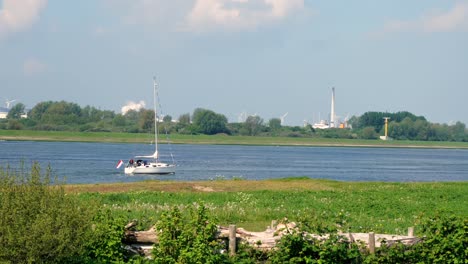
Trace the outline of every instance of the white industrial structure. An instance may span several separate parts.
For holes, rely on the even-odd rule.
[[[342,122],[339,121],[335,112],[335,89],[333,86],[332,88],[331,106],[330,119],[328,123],[327,120],[322,120],[321,119],[319,123],[315,123],[311,126],[315,129],[319,129],[338,128],[347,128],[347,118]]]
[[[332,91],[331,107],[330,122],[330,128],[334,128],[336,127],[336,123],[335,106],[335,89],[333,86]]]
[[[9,112],[9,109],[7,108],[0,107],[0,119],[6,119]]]

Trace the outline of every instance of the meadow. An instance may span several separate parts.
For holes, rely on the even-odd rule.
[[[251,231],[263,231],[274,220],[300,221],[302,219],[318,219],[329,224],[338,224],[342,231],[359,232],[371,232],[393,234],[406,234],[408,227],[414,226],[417,234],[419,219],[436,215],[453,216],[468,218],[468,182],[405,183],[363,182],[344,182],[303,178],[286,178],[277,180],[252,181],[246,180],[218,180],[198,182],[165,182],[152,181],[120,184],[66,185],[65,191],[76,194],[83,201],[97,199],[115,215],[129,219],[138,219],[140,229],[146,229],[155,223],[162,213],[173,207],[184,208],[196,203],[205,205],[221,225],[235,224]]]

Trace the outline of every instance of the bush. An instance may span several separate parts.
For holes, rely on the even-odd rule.
[[[51,167],[45,169],[45,176],[41,177],[41,170],[38,163],[34,163],[29,174],[23,168],[18,171],[8,168],[0,168],[0,262],[23,263],[69,263],[78,262],[85,252],[84,244],[91,238],[90,226],[94,211],[92,207],[82,203],[74,197],[65,195],[62,184],[51,185]]]
[[[426,263],[467,263],[468,257],[468,219],[462,219],[458,217],[436,214],[435,216],[423,219],[421,222],[421,228],[424,235],[423,242],[415,246],[414,250],[418,251],[420,259]]]
[[[353,243],[337,233],[337,225],[343,220],[337,218],[336,223],[332,224],[326,223],[316,215],[308,219],[302,217],[297,228],[287,229],[288,233],[282,237],[277,246],[271,253],[270,258],[271,263],[362,263],[362,257],[359,245]],[[324,235],[324,239],[317,238],[310,234],[315,234]]]
[[[91,239],[86,244],[86,261],[92,263],[115,263],[121,261],[125,258],[125,253],[122,241],[125,232],[124,228],[128,221],[122,217],[117,216],[108,209],[106,210],[101,210],[95,215],[92,228],[93,234]]]
[[[204,205],[195,205],[186,209],[188,210],[184,215],[176,206],[171,210],[162,214],[160,221],[156,224],[157,230],[160,230],[159,234],[159,243],[155,245],[153,252],[155,263],[220,263],[227,257],[221,253],[222,245],[216,238],[217,226],[209,219],[207,210]]]

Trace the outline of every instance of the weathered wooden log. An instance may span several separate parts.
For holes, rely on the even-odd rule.
[[[136,231],[126,230],[125,232],[123,241],[128,244],[133,243],[146,243],[153,244],[158,243],[158,238],[157,233],[154,227],[150,229],[145,231]]]
[[[262,250],[269,250],[274,248],[283,235],[287,234],[296,229],[296,225],[293,223],[285,224],[278,224],[275,229],[273,222],[264,232],[251,232],[241,228],[235,228],[235,236],[238,241],[249,244],[255,248]],[[422,239],[415,237],[409,236],[378,234],[374,234],[374,237],[370,239],[369,233],[338,233],[351,242],[358,243],[362,243],[370,247],[374,249],[380,246],[384,240],[388,246],[396,243],[402,243],[408,245],[412,245],[418,243]],[[132,244],[149,245],[158,243],[158,235],[154,226],[148,230],[144,231],[138,231],[126,230],[123,242],[128,245]],[[228,242],[230,237],[230,232],[228,227],[218,226],[218,231],[217,238],[224,239]],[[314,239],[324,240],[328,238],[328,235],[316,235],[310,234]],[[129,228],[135,227],[134,225],[128,224]],[[230,241],[233,241],[232,236]]]

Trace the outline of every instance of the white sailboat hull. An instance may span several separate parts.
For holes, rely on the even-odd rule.
[[[129,164],[125,169],[125,173],[128,174],[174,174],[176,169],[175,165],[158,162],[151,162],[147,164],[136,165],[133,165]]]

